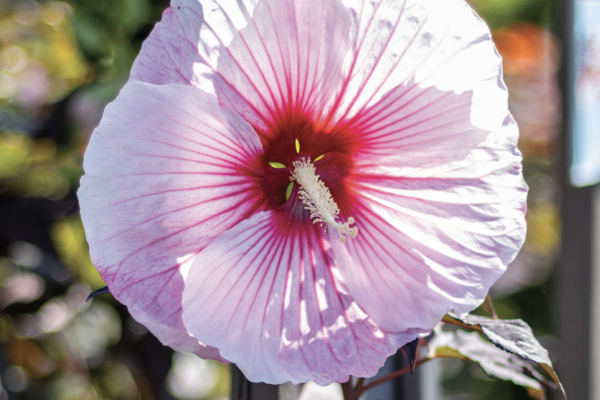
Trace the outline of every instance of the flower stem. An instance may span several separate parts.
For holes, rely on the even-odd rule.
[[[358,379],[354,388],[357,393],[358,393],[358,391],[362,390],[362,389],[364,385],[365,378],[362,378],[362,377]]]
[[[352,383],[352,378],[351,378],[346,382],[341,384],[342,388],[343,396],[344,400],[356,400],[358,399],[357,392],[353,386]]]
[[[356,387],[353,391],[355,392],[355,397],[351,400],[357,400],[368,390],[378,385],[401,376],[406,374],[406,373],[410,372],[410,366],[401,369],[383,377],[367,384],[363,386],[363,381],[359,380]],[[434,357],[427,357],[416,361],[415,366],[418,366],[427,362],[433,359]],[[349,398],[345,397],[343,398],[346,400]],[[344,388],[344,383],[341,388]],[[344,397],[346,392],[344,390]]]

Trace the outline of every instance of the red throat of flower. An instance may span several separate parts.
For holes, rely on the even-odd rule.
[[[343,243],[347,236],[354,238],[359,229],[350,227],[354,222],[354,218],[350,217],[351,207],[350,201],[351,195],[347,179],[352,169],[352,155],[354,148],[340,129],[329,129],[317,128],[317,124],[307,117],[296,117],[288,116],[273,129],[267,132],[257,130],[264,148],[264,157],[261,161],[262,167],[260,179],[262,191],[270,209],[278,208],[288,201],[291,196],[297,196],[302,202],[293,202],[290,207],[286,207],[288,214],[305,220],[312,219],[314,223],[320,223],[326,229],[327,224],[336,229],[340,235],[340,239]],[[338,221],[338,217],[347,218],[345,223]]]

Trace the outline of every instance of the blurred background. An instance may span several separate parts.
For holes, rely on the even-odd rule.
[[[90,262],[75,195],[82,170],[82,154],[106,104],[113,100],[128,77],[130,67],[143,42],[168,5],[168,0],[80,0],[56,1],[0,0],[0,400],[97,400],[228,399],[230,367],[167,349],[129,315],[126,308],[107,295],[83,302],[90,292],[105,285]],[[527,241],[520,254],[491,292],[500,318],[521,318],[528,322],[555,362],[560,360],[562,346],[556,337],[553,305],[554,271],[561,246],[561,155],[562,103],[558,82],[562,46],[556,36],[558,7],[556,0],[471,0],[472,5],[490,25],[497,46],[504,59],[505,80],[510,92],[510,108],[520,126],[525,176],[530,188]],[[525,390],[509,382],[490,380],[477,365],[451,361],[442,362],[442,400],[504,400],[529,398]],[[598,80],[600,65],[586,65],[586,75]],[[335,390],[326,398],[335,399]]]

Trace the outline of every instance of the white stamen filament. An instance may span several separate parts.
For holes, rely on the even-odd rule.
[[[290,179],[298,182],[301,186],[299,193],[300,198],[306,206],[305,209],[311,212],[310,217],[314,223],[319,223],[326,228],[325,224],[329,224],[337,230],[340,237],[340,242],[346,242],[346,235],[355,238],[358,233],[358,227],[351,228],[350,225],[356,221],[351,216],[346,223],[341,223],[336,221],[340,211],[337,205],[333,199],[329,190],[316,174],[316,168],[311,162],[310,158],[307,159],[303,158],[299,161],[293,161],[294,170]]]

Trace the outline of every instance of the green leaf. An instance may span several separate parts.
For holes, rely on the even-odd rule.
[[[447,314],[441,321],[460,326],[483,333],[488,340],[500,349],[517,356],[525,360],[532,361],[539,365],[546,371],[556,384],[560,390],[565,400],[567,399],[566,394],[559,379],[554,370],[546,349],[538,342],[529,326],[523,320],[500,320],[470,315],[460,318],[452,314]]]
[[[429,342],[428,357],[433,358],[455,358],[478,363],[485,373],[492,378],[511,381],[517,385],[525,387],[531,397],[540,400],[546,400],[544,387],[557,387],[534,368],[532,364],[500,349],[485,340],[476,332],[469,333],[462,331],[446,332],[437,326],[433,339]]]

